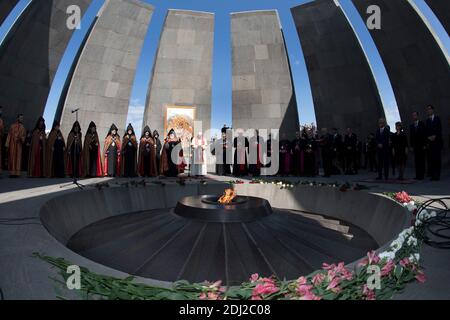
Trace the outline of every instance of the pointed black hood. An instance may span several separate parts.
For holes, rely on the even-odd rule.
[[[115,130],[117,133],[118,129],[117,126],[114,124],[112,124],[108,132],[108,135],[106,136],[110,136],[111,135],[113,130]]]
[[[150,137],[152,137],[152,133],[150,128],[147,124],[143,130],[141,138],[145,137],[145,133],[148,132],[149,132]]]

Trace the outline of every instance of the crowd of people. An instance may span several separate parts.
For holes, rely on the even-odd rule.
[[[170,157],[173,148],[181,142],[176,136],[175,131],[171,130],[162,144],[158,131],[152,131],[147,125],[144,129],[142,135],[138,140],[132,125],[128,125],[125,134],[121,137],[118,132],[118,128],[113,123],[103,142],[102,149],[95,122],[91,122],[84,136],[78,121],[74,123],[66,139],[61,131],[59,123],[54,122],[50,132],[46,134],[46,126],[44,118],[40,117],[33,130],[28,133],[23,124],[23,116],[21,113],[10,127],[5,139],[0,134],[0,143],[6,147],[6,159],[0,158],[0,163],[5,164],[11,178],[20,177],[22,171],[27,171],[28,177],[34,178],[95,177],[153,177],[161,175],[176,177],[182,170],[183,166],[173,162]],[[4,124],[0,116],[0,132],[4,132]],[[179,156],[182,157],[182,149]]]
[[[3,134],[5,125],[2,120],[0,106],[0,142],[7,150],[0,152],[0,171],[4,163],[11,177],[19,177],[22,171],[27,171],[29,177],[137,177],[155,177],[160,176],[175,177],[185,172],[187,166],[181,146],[182,142],[172,128],[162,142],[159,133],[146,126],[138,139],[133,127],[130,123],[123,136],[119,135],[118,128],[113,124],[104,140],[102,149],[95,122],[91,122],[83,138],[82,129],[76,121],[66,139],[61,131],[59,122],[55,122],[47,135],[45,120],[40,116],[33,130],[27,131],[23,125],[23,114],[19,115],[14,123],[10,125],[7,135]],[[313,177],[319,175],[322,168],[324,178],[339,174],[354,175],[363,169],[378,173],[377,179],[389,180],[391,171],[394,178],[398,171],[397,179],[403,180],[408,157],[412,153],[416,174],[415,179],[423,180],[427,174],[434,180],[440,180],[443,143],[441,120],[434,113],[433,105],[426,108],[427,117],[422,121],[418,112],[413,112],[408,134],[401,122],[396,123],[394,133],[383,119],[379,119],[377,130],[367,136],[363,141],[348,127],[342,136],[336,128],[330,130],[323,128],[319,130],[313,125],[303,126],[293,140],[289,140],[286,133],[281,133],[278,151],[279,165],[274,175],[285,176],[300,176]],[[215,147],[208,149],[208,143],[201,132],[191,139],[188,158],[190,158],[189,174],[193,176],[203,176],[207,174],[207,152],[216,157],[216,174],[224,176],[260,176],[262,167],[269,167],[271,163],[263,163],[262,158],[270,159],[273,155],[271,136],[265,141],[257,132],[251,137],[244,137],[242,132],[232,139],[228,138],[229,127],[224,126],[221,137],[210,144]],[[223,152],[216,152],[217,148],[221,148]]]

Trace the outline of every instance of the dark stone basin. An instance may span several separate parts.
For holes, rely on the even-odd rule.
[[[272,208],[269,202],[265,199],[254,197],[243,197],[239,196],[233,200],[232,204],[221,204],[217,202],[220,197],[213,195],[204,195],[200,196],[194,196],[186,197],[180,200],[174,210],[174,213],[185,218],[211,222],[233,223],[254,221],[270,215],[272,214]]]

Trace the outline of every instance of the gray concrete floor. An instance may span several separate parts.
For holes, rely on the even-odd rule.
[[[66,248],[50,236],[39,220],[39,209],[47,201],[57,195],[75,191],[78,187],[71,185],[71,179],[31,179],[25,178],[9,179],[4,172],[0,179],[0,288],[4,299],[55,299],[55,285],[48,277],[57,277],[56,270],[51,269],[48,265],[31,256],[33,252],[39,252],[53,256],[61,257],[87,267],[96,272],[114,276],[125,277],[124,273],[102,266],[77,255]],[[408,286],[402,294],[397,295],[395,299],[450,299],[450,250],[441,250],[424,246],[421,253],[428,282],[424,284],[414,283]],[[427,180],[405,185],[361,182],[371,188],[369,192],[378,193],[386,191],[399,191],[404,190],[422,200],[450,196],[450,170],[445,170],[440,182],[432,182]],[[300,178],[302,180],[309,180],[335,182],[357,182],[371,180],[375,177],[374,173],[363,172],[356,176],[337,176],[330,178]],[[100,182],[124,183],[126,179],[90,179],[80,181],[88,187]],[[219,177],[212,175],[205,179],[220,181],[237,179],[232,177]],[[76,298],[75,293],[63,293],[70,298]],[[137,279],[143,282],[155,284],[144,279]],[[295,181],[299,178],[282,178]],[[413,172],[407,172],[407,176],[411,177]],[[174,182],[174,179],[165,179],[165,181]],[[168,286],[167,282],[160,285]]]

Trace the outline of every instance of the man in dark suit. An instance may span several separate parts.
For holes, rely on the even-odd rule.
[[[390,131],[390,127],[386,123],[386,119],[380,119],[378,123],[379,127],[375,134],[375,139],[377,144],[378,166],[378,175],[377,180],[381,180],[384,172],[384,179],[388,181],[389,175],[389,164],[391,156],[390,138],[391,134]]]
[[[412,118],[413,122],[410,126],[410,141],[411,149],[414,153],[415,168],[416,174],[415,180],[423,180],[425,175],[425,152],[426,132],[425,123],[419,120],[419,112],[412,112]]]
[[[440,180],[441,168],[442,146],[443,148],[442,130],[441,121],[439,117],[434,114],[434,106],[429,105],[426,109],[428,116],[426,123],[426,142],[427,146],[428,166],[428,170],[432,181],[436,181]]]

